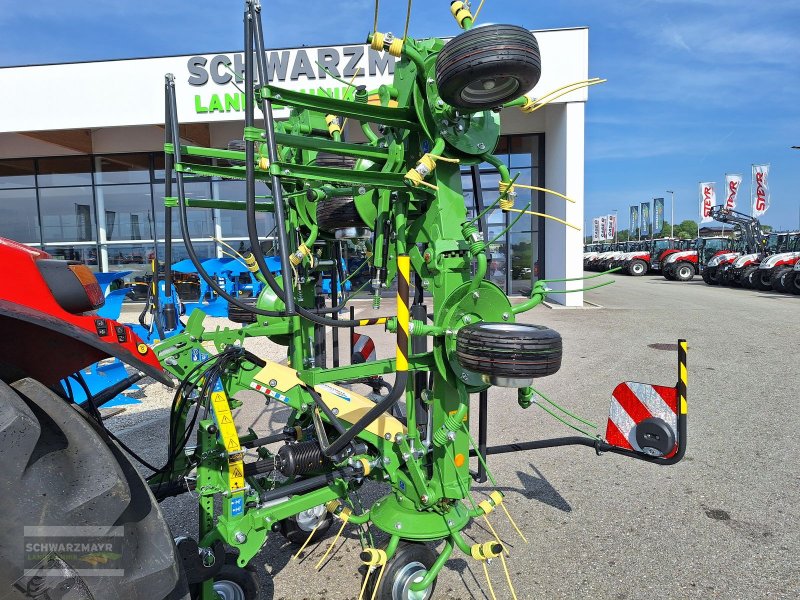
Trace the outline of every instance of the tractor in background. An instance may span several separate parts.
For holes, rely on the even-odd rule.
[[[728,237],[718,236],[711,236],[695,240],[694,249],[674,252],[666,256],[662,265],[662,274],[667,280],[685,282],[693,279],[705,262],[717,254],[729,251],[732,242]]]
[[[791,232],[786,235],[786,240],[783,250],[766,258],[760,262],[752,275],[748,275],[745,279],[752,282],[752,287],[763,291],[772,290],[782,292],[787,291],[782,282],[783,276],[791,272],[794,266],[800,259],[800,232]]]

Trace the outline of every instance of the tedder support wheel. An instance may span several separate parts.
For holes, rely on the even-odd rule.
[[[409,589],[412,583],[421,580],[434,563],[437,556],[426,544],[401,541],[394,555],[385,565],[383,574],[377,582],[381,567],[366,571],[365,577],[369,579],[362,597],[378,600],[427,600],[432,597],[436,584],[436,578],[426,590],[416,592]],[[378,586],[375,591],[376,581]]]
[[[0,536],[0,595],[10,599],[70,597],[102,599],[189,599],[189,592],[170,531],[147,485],[119,447],[82,413],[39,382],[24,378],[10,386],[0,381],[0,445],[3,467],[0,471],[0,508],[3,520]],[[93,544],[97,551],[50,550],[43,558],[25,556],[24,544]],[[109,531],[108,535],[97,534],[98,530]],[[28,575],[22,574],[25,568],[34,572]],[[47,574],[38,576],[39,570],[48,570]],[[95,572],[81,575],[81,569]]]
[[[675,280],[679,281],[684,282],[692,280],[695,274],[695,267],[690,263],[682,263],[676,266],[674,273]]]
[[[520,26],[491,24],[475,28],[460,34],[448,42],[437,57],[435,70],[438,90],[442,99],[453,107],[469,110],[496,108],[527,93],[535,87],[541,75],[541,60],[537,39],[526,29]]]
[[[463,327],[457,332],[456,349],[456,356],[463,367],[482,375],[485,380],[491,384],[506,387],[522,387],[530,385],[532,379],[552,375],[560,369],[562,354],[562,340],[559,333],[544,326],[516,323],[480,323]]]
[[[213,587],[220,600],[261,600],[259,579],[252,565],[242,568],[237,565],[237,558],[235,554],[227,553],[225,559],[225,563],[215,577]]]
[[[280,532],[287,540],[294,544],[299,545],[304,544],[313,530],[314,532],[311,543],[323,538],[325,534],[332,524],[332,518],[324,505],[318,505],[299,514],[280,521]]]
[[[635,276],[641,276],[647,273],[648,267],[647,263],[644,260],[634,259],[628,267],[628,271],[630,275]]]
[[[359,214],[352,196],[325,198],[316,203],[317,224],[322,231],[334,234],[337,239],[351,239],[369,237],[370,233]],[[344,156],[320,152],[315,158],[315,166],[353,170],[357,160],[350,156]]]

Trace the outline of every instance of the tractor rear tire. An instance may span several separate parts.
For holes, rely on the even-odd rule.
[[[774,270],[770,281],[772,290],[782,293],[786,293],[788,291],[785,285],[786,276],[792,272],[792,267],[781,267]]]
[[[84,413],[35,380],[21,379],[10,386],[0,381],[0,446],[3,460],[0,481],[3,526],[0,530],[0,586],[9,598],[60,597],[71,589],[76,598],[159,599],[189,599],[189,591],[170,531],[148,486],[118,446]],[[46,551],[31,558],[36,565],[26,564],[25,543],[91,543],[93,538],[103,546],[110,542],[111,547],[88,552]],[[107,565],[108,553],[122,555],[120,564]],[[104,567],[121,568],[123,573],[102,574]],[[39,575],[23,575],[23,569],[50,571]],[[119,532],[119,536],[97,534],[98,527],[101,531]],[[91,575],[80,570],[93,570]]]
[[[675,279],[674,270],[672,265],[668,265],[670,266],[664,267],[662,269],[662,274],[664,278],[670,281],[674,281]]]
[[[479,323],[463,327],[457,332],[456,353],[459,362],[464,368],[481,374],[487,382],[505,387],[523,387],[529,384],[530,380],[554,374],[560,369],[562,357],[562,338],[555,330],[539,325],[516,323]]]
[[[628,267],[628,273],[633,276],[642,276],[646,274],[648,270],[648,266],[645,260],[635,259],[631,263]]]
[[[356,208],[355,202],[352,196],[334,197],[318,201],[316,205],[317,224],[322,231],[333,234],[340,239],[349,239],[363,237],[368,231]],[[320,152],[316,158],[314,166],[353,170],[357,160],[353,157]]]
[[[492,24],[468,30],[447,42],[437,57],[435,69],[437,86],[441,98],[452,107],[473,111],[493,109],[522,96],[535,87],[541,77],[541,58],[536,37],[526,29],[520,26]]]
[[[686,263],[681,263],[677,265],[674,270],[675,281],[686,282],[690,281],[694,278],[696,270],[693,264],[688,262]]]

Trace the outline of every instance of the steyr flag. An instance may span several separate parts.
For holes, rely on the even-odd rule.
[[[770,164],[764,165],[752,165],[753,194],[752,203],[753,208],[752,213],[754,217],[760,217],[768,210],[770,203],[770,194],[768,180]]]
[[[638,237],[639,221],[639,209],[638,205],[631,205],[630,208],[630,225],[629,236],[632,240],[634,236]]]
[[[742,176],[739,174],[726,174],[726,197],[725,208],[728,210],[734,210],[736,207],[737,196],[742,182]]]
[[[641,203],[641,234],[644,236],[650,235],[651,220],[650,215],[650,202]]]
[[[609,240],[614,240],[616,236],[617,224],[617,216],[612,214],[607,216],[606,221],[606,238]]]
[[[716,202],[715,182],[699,183],[700,207],[700,211],[701,223],[712,222],[711,211]]]
[[[600,239],[605,241],[606,240],[607,240],[606,234],[607,228],[606,221],[606,217],[600,217],[599,219],[599,223]]]
[[[598,242],[601,240],[599,226],[599,219],[594,217],[593,222],[593,230],[592,241],[594,242]]]
[[[655,198],[653,202],[654,204],[654,235],[660,235],[664,225],[664,205],[665,203],[664,198]]]

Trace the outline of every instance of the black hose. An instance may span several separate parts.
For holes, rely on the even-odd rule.
[[[408,371],[398,371],[394,382],[392,392],[376,404],[328,447],[323,453],[329,457],[340,452],[361,432],[381,415],[392,408],[405,392],[408,378]]]

